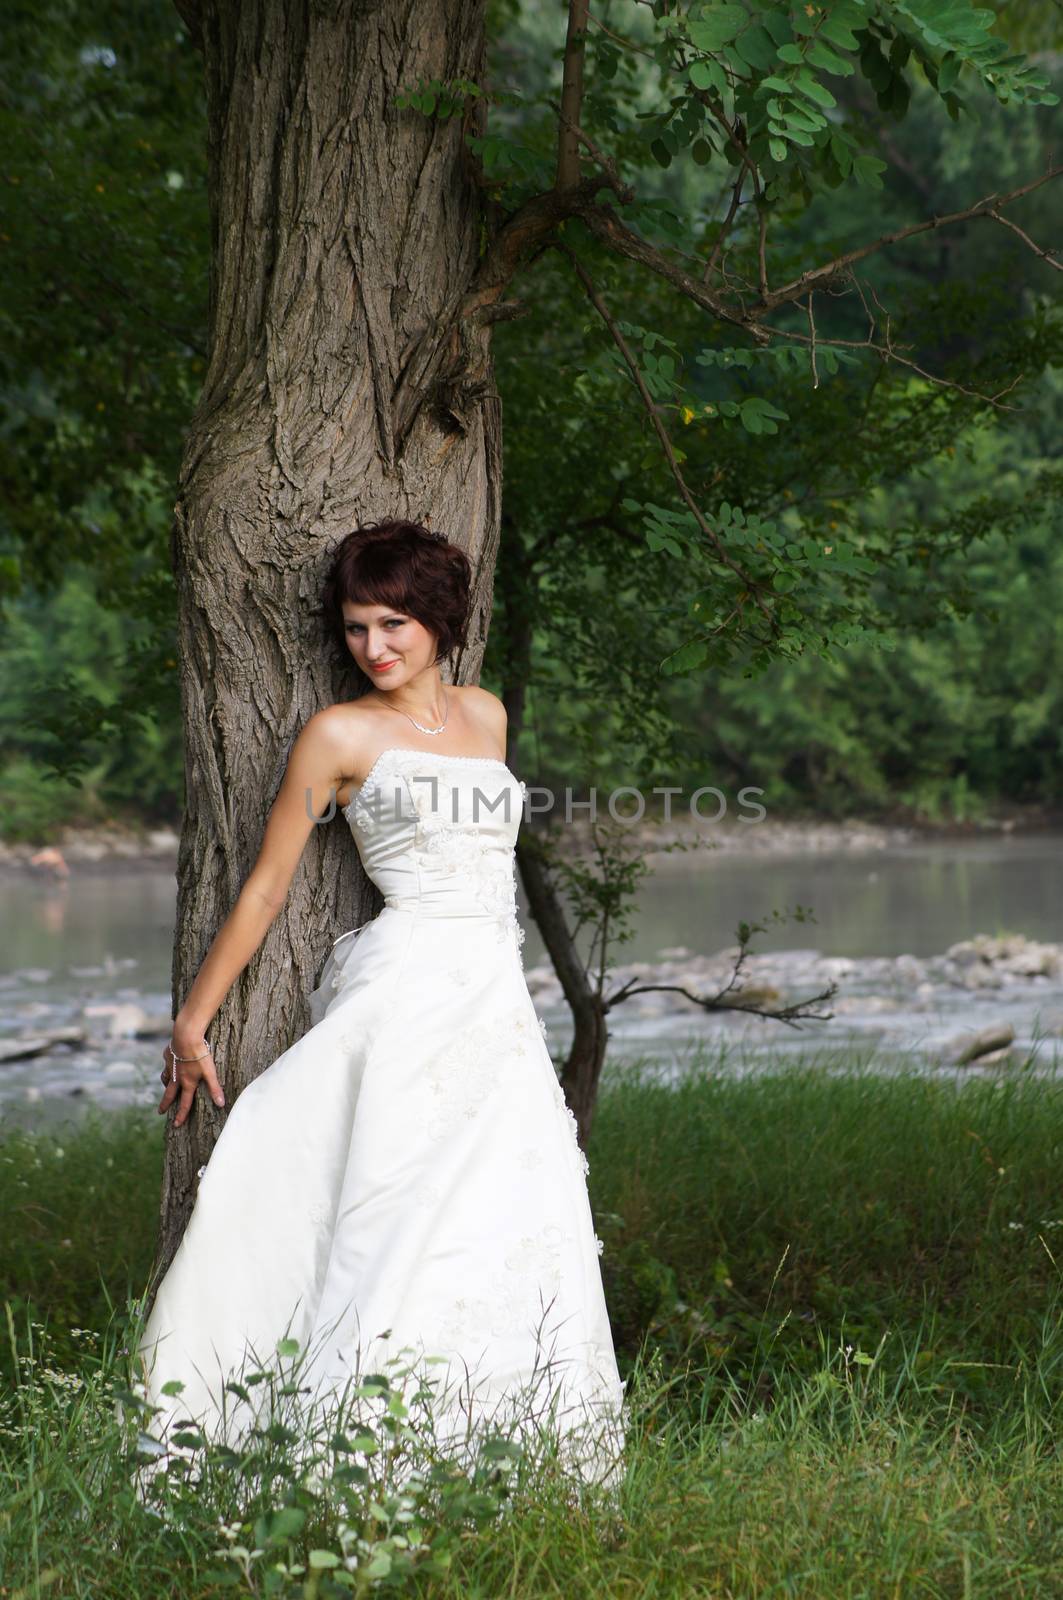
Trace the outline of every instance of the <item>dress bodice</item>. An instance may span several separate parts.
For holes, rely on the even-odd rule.
[[[380,752],[365,781],[344,811],[366,871],[389,906],[438,917],[487,917],[498,921],[500,936],[514,928],[516,915],[514,853],[526,790],[501,759],[463,756],[394,747]]]

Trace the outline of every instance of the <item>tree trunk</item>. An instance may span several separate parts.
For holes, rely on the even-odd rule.
[[[517,859],[530,910],[561,983],[573,1019],[573,1040],[560,1079],[568,1104],[576,1118],[580,1145],[585,1147],[592,1126],[599,1082],[608,1044],[607,1016],[600,996],[592,986],[567,924],[563,905],[539,850],[529,834],[518,838]]]
[[[207,89],[212,245],[210,361],[181,468],[172,547],[179,602],[180,666],[186,742],[186,803],[179,855],[177,925],[172,977],[177,1009],[253,864],[292,743],[314,710],[360,692],[353,671],[336,668],[315,608],[327,554],[338,539],[360,522],[398,515],[446,531],[467,550],[477,577],[468,647],[445,674],[449,682],[476,682],[486,641],[499,522],[502,423],[490,365],[489,328],[455,322],[454,312],[478,269],[480,199],[462,154],[461,117],[438,120],[392,105],[397,89],[428,77],[483,79],[483,4],[460,0],[293,4],[288,0],[181,0],[179,8],[204,54]],[[368,915],[376,898],[339,816],[313,832],[283,911],[215,1019],[210,1036],[228,1104],[307,1027],[306,999],[334,937]],[[168,1128],[156,1281],[172,1259],[193,1203],[197,1170],[207,1159],[225,1117],[201,1090],[184,1129]]]
[[[567,1102],[576,1119],[580,1145],[585,1147],[590,1134],[608,1042],[607,1016],[569,930],[563,900],[526,821],[516,848],[517,862],[531,913],[561,984],[573,1018],[573,1039],[560,1079]],[[503,513],[502,532],[505,559],[500,571],[500,595],[505,626],[502,641],[504,679],[503,698],[507,712],[507,752],[511,766],[524,723],[527,691],[531,679],[534,606],[532,564],[516,537],[509,538],[510,525]]]

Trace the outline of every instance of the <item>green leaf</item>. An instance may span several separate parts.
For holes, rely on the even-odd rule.
[[[681,546],[668,534],[654,527],[646,529],[646,542],[649,549],[657,554],[662,550],[677,558],[682,558],[683,552]]]
[[[733,40],[749,20],[744,7],[733,4],[715,4],[703,10],[699,19],[689,24],[688,35],[696,47],[707,52],[715,52]]]
[[[659,165],[665,168],[671,166],[672,154],[659,136],[651,141],[650,150]]]
[[[752,434],[777,434],[776,420],[789,420],[788,414],[761,397],[752,397],[742,402],[740,408],[740,420],[743,427]]]
[[[704,640],[696,639],[687,642],[661,662],[661,671],[666,674],[676,676],[696,670],[705,664],[708,656],[708,647]]]
[[[814,35],[819,31],[821,19],[821,12],[818,7],[806,7],[805,3],[799,3],[794,9],[792,16],[792,23],[796,34],[806,36]]]
[[[943,57],[938,69],[937,87],[939,94],[943,95],[953,87],[959,77],[962,63],[955,54],[949,53]]]
[[[301,1531],[306,1521],[306,1512],[296,1507],[279,1508],[273,1516],[268,1533],[268,1542],[277,1543],[292,1537]]]
[[[841,18],[840,13],[845,8],[839,7],[824,18],[819,29],[818,36],[843,49],[854,50],[858,47],[858,40],[848,24]],[[855,12],[856,8],[850,8]]]
[[[309,1552],[308,1565],[313,1570],[331,1569],[340,1565],[341,1558],[332,1551],[316,1549]]]
[[[853,158],[852,151],[842,134],[836,131],[832,131],[830,139],[830,147],[831,153],[842,175],[847,177],[852,170]]]
[[[854,174],[859,182],[873,188],[882,188],[883,184],[879,174],[885,170],[886,164],[877,158],[865,155],[857,155],[853,162],[853,168]]]
[[[716,87],[715,77],[720,71],[718,64],[707,60],[697,59],[690,66],[688,75],[694,87],[701,90],[709,90]]]
[[[861,70],[877,93],[884,93],[888,87],[893,75],[888,62],[881,52],[877,41],[869,34],[862,45],[859,58]]]
[[[758,71],[770,71],[775,65],[779,52],[772,38],[763,26],[754,25],[745,29],[735,40],[735,48],[746,63]]]
[[[884,109],[888,110],[894,117],[900,118],[906,113],[910,99],[910,91],[906,79],[901,75],[895,75],[889,89],[884,96],[879,97]]]
[[[809,49],[807,59],[820,69],[836,75],[848,76],[854,72],[854,66],[851,61],[841,56],[820,40],[816,40]]]
[[[835,98],[828,89],[817,80],[809,69],[805,68],[796,72],[793,85],[808,97],[826,108],[834,108],[837,104]]]
[[[772,159],[777,162],[781,163],[785,161],[787,153],[787,146],[784,139],[772,136],[769,140],[769,149]]]
[[[599,38],[597,46],[597,67],[600,74],[603,78],[612,79],[616,73],[620,54],[610,45]]]
[[[824,114],[816,107],[805,104],[799,104],[795,102],[788,107],[786,114],[787,121],[812,132],[817,132],[828,124]]]
[[[773,10],[763,13],[761,21],[778,47],[792,42],[793,33],[788,12],[784,10]]]

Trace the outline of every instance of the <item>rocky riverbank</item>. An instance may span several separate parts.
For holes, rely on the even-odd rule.
[[[607,994],[630,987],[635,992],[609,1013],[610,1032],[635,1039],[684,1033],[705,1041],[751,1047],[800,1047],[827,1042],[869,1044],[889,1053],[918,1053],[939,1064],[987,1064],[1043,1049],[1060,1054],[1053,1040],[1063,1040],[1063,946],[1014,935],[995,937],[983,934],[950,946],[942,955],[849,958],[825,955],[811,948],[747,955],[733,984],[738,945],[704,956],[683,947],[663,949],[657,962],[618,963],[608,970]],[[563,1013],[562,991],[551,964],[542,961],[524,974],[536,1005],[547,1013]],[[781,1024],[774,1013],[827,995],[807,1009],[816,1014],[794,1024]],[[707,1009],[689,997],[711,1001],[725,990],[731,1009]]]
[[[1063,1062],[1063,946],[1017,935],[999,938],[980,935],[932,956],[841,958],[806,948],[748,956],[730,996],[736,1009],[706,1010],[688,996],[711,998],[731,983],[738,946],[703,955],[682,946],[661,949],[656,960],[614,964],[608,975],[607,993],[629,984],[637,992],[609,1012],[609,1062],[651,1057],[671,1072],[691,1048],[725,1052],[729,1070],[749,1071],[799,1053],[827,1069],[838,1052],[870,1058],[884,1070],[913,1062],[935,1072],[999,1071],[1005,1066],[1032,1063],[1034,1071],[1054,1073]],[[0,976],[0,1108],[36,1120],[70,1113],[74,1102],[104,1106],[158,1103],[162,1046],[169,1034],[168,997],[136,989],[136,959],[125,958],[102,967],[26,968]],[[524,972],[555,1060],[567,1051],[571,1022],[551,965],[541,961]],[[775,1013],[832,991],[810,1009],[820,1014],[788,1027]]]

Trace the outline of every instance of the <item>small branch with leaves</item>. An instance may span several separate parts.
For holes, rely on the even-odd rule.
[[[719,561],[734,573],[763,614],[770,635],[777,630],[777,622],[762,592],[763,586],[731,556],[725,545],[706,519],[690,490],[682,473],[669,436],[647,387],[639,366],[625,338],[579,258],[565,245],[559,242],[556,247],[569,259],[592,304],[604,323],[626,364],[660,443],[667,462],[680,494],[695,520],[699,529]]]

